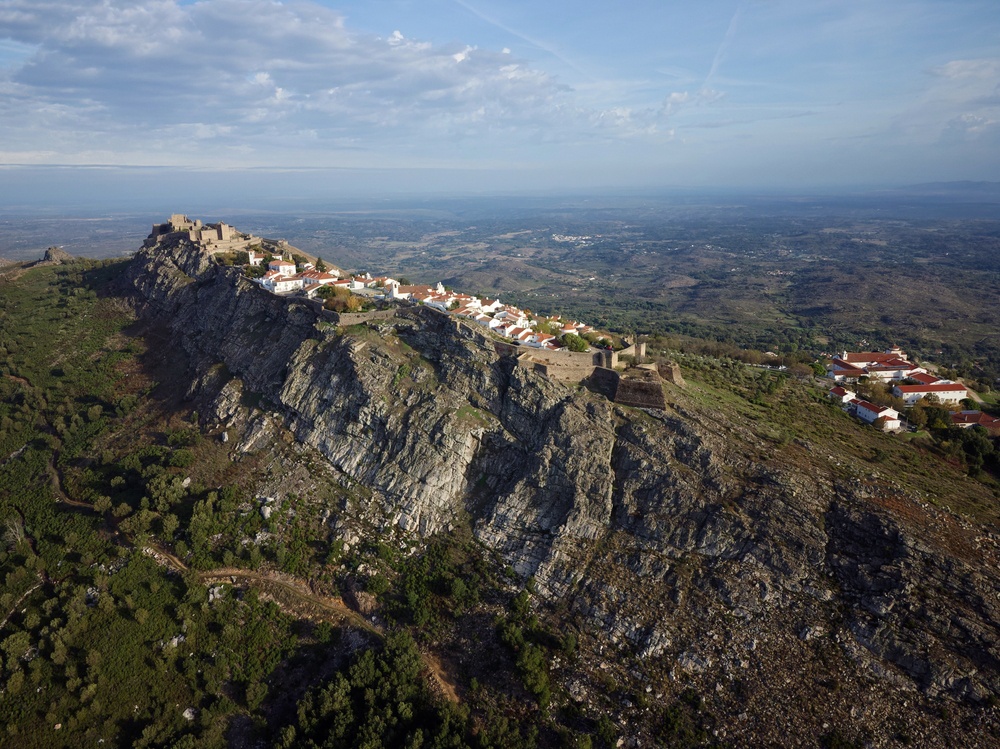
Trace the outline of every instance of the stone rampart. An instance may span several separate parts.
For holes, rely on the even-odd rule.
[[[602,367],[594,367],[589,378],[590,388],[599,392],[613,402],[617,391],[620,378],[620,374],[613,369]]]
[[[337,323],[344,326],[359,324],[378,319],[387,319],[395,317],[398,311],[395,308],[381,310],[374,310],[366,312],[354,313],[334,313],[337,317]]]
[[[662,381],[656,373],[651,373],[651,377],[636,378],[632,377],[620,377],[613,398],[614,402],[628,406],[665,410],[666,403],[662,385]]]
[[[612,369],[617,368],[620,364],[620,357],[627,356],[631,356],[635,358],[636,362],[640,362],[645,358],[646,352],[646,346],[645,342],[637,342],[619,351],[612,351],[602,350],[599,352],[603,359],[602,366]]]
[[[578,383],[590,376],[595,367],[602,364],[601,352],[593,353],[562,351],[550,351],[545,349],[497,343],[495,345],[499,354],[517,356],[519,366],[527,367],[544,374],[550,378],[561,382]]]
[[[648,370],[630,370],[625,375],[616,370],[603,367],[595,367],[589,379],[591,389],[601,393],[615,403],[627,406],[662,410],[666,410],[666,402],[661,379],[656,371]]]
[[[662,362],[657,365],[657,371],[661,378],[676,385],[683,387],[686,385],[681,372],[680,366],[676,363],[672,362]]]

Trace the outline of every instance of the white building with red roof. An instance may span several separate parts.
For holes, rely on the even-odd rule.
[[[268,269],[279,273],[286,276],[293,276],[296,272],[296,267],[295,263],[281,258],[274,258],[268,264]]]
[[[908,379],[915,381],[915,383],[925,385],[945,382],[949,382],[951,381],[944,380],[926,372],[917,372],[908,376]]]
[[[547,348],[549,343],[555,341],[556,337],[553,335],[538,333],[534,333],[526,342],[528,345],[540,348]]]
[[[953,425],[962,428],[971,428],[975,426],[980,426],[991,432],[1000,432],[1000,418],[995,417],[977,410],[965,410],[958,413],[951,413],[951,420]]]
[[[303,279],[297,276],[286,276],[276,271],[267,271],[261,279],[255,279],[262,287],[273,293],[286,293],[303,289],[304,286]]]
[[[856,416],[867,423],[873,424],[878,419],[884,419],[882,427],[884,431],[895,431],[900,429],[901,423],[899,413],[890,407],[886,406],[882,406],[858,399],[854,399],[850,402],[854,409]]]
[[[325,285],[329,285],[338,281],[338,276],[327,272],[323,272],[315,270],[307,270],[300,273],[298,277],[302,279],[304,287],[308,289]]]
[[[836,381],[857,381],[863,376],[885,382],[902,380],[917,373],[923,373],[927,371],[907,360],[905,353],[896,346],[883,352],[843,352],[839,357],[834,357],[828,368],[828,374]]]
[[[893,395],[903,399],[906,405],[910,406],[925,397],[933,396],[943,404],[959,402],[968,396],[968,391],[962,384],[939,382],[934,384],[904,385],[898,385],[893,388]]]
[[[828,374],[835,382],[848,381],[846,382],[856,381],[868,375],[864,368],[847,362],[839,358],[834,358],[828,368]]]
[[[855,392],[848,390],[841,386],[836,386],[829,391],[828,395],[831,399],[843,404],[849,403],[857,397]]]
[[[481,309],[485,312],[495,312],[502,308],[503,305],[498,298],[492,299],[489,298],[481,300]]]

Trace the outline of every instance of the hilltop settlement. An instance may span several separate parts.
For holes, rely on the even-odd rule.
[[[525,346],[523,353],[515,352],[520,362],[555,379],[577,382],[592,375],[594,369],[612,369],[629,356],[638,363],[645,357],[644,344],[637,342],[613,352],[613,336],[584,323],[556,316],[540,317],[498,299],[458,292],[442,285],[411,285],[405,278],[346,272],[315,258],[315,262],[285,240],[264,239],[238,230],[224,222],[209,224],[174,213],[167,222],[155,225],[144,246],[150,247],[167,240],[188,241],[223,264],[239,267],[247,278],[274,295],[322,300],[326,309],[350,314],[388,308],[394,305],[420,305],[482,328],[513,346]],[[964,384],[932,374],[928,368],[910,360],[898,346],[881,351],[843,352],[829,360],[825,371],[835,384],[828,392],[829,398],[862,421],[888,433],[914,429],[913,416],[929,407],[944,407],[944,425],[962,428],[981,427],[994,434],[1000,434],[1000,419],[967,407],[971,396]],[[660,375],[674,382],[683,381],[676,367],[658,368],[645,364],[647,372],[631,372],[628,388],[656,390]],[[661,407],[661,398],[633,394],[621,402]],[[616,378],[614,390],[622,391]],[[592,345],[598,350],[591,358]]]
[[[923,367],[908,360],[907,355],[898,346],[879,352],[844,352],[831,360],[827,368],[828,374],[838,384],[829,390],[829,396],[858,418],[885,431],[898,431],[903,428],[904,416],[900,411],[920,405],[943,406],[948,408],[951,425],[962,428],[980,426],[992,432],[1000,433],[1000,420],[978,410],[951,410],[970,398],[970,393],[966,386],[958,382],[936,376]],[[868,384],[870,393],[884,393],[887,397],[878,399],[889,402],[874,403],[844,385]]]
[[[595,331],[591,325],[554,316],[539,318],[515,306],[502,303],[499,299],[461,293],[445,288],[440,282],[432,286],[409,284],[406,280],[367,273],[352,275],[318,260],[314,263],[284,240],[269,240],[239,231],[226,223],[206,224],[181,214],[173,214],[166,223],[155,224],[144,246],[150,247],[169,238],[185,239],[225,263],[242,267],[249,278],[271,293],[284,296],[300,296],[323,299],[329,309],[352,312],[370,309],[376,304],[401,303],[420,304],[476,324],[515,344],[551,351],[588,352],[592,343],[603,349],[610,349],[612,336]]]

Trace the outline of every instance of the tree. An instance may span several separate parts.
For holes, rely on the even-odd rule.
[[[317,257],[316,270],[320,272],[327,272],[327,266],[321,258]]]
[[[926,410],[922,406],[916,405],[907,413],[907,420],[914,426],[919,429],[926,427],[928,418]]]
[[[801,379],[812,376],[815,374],[811,366],[803,363],[794,363],[789,368],[790,374]]]
[[[361,309],[362,303],[361,299],[346,289],[338,287],[326,287],[331,288],[331,292],[326,298],[325,305],[326,309],[338,312],[355,312]]]
[[[575,333],[568,333],[563,336],[562,340],[564,344],[570,351],[579,352],[584,352],[588,350],[588,346],[587,342]]]

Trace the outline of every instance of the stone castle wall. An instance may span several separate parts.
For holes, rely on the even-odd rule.
[[[645,378],[620,377],[613,398],[614,403],[635,407],[665,410],[666,404],[661,378],[653,371],[651,377]]]
[[[337,323],[344,326],[355,325],[378,319],[387,319],[395,317],[397,313],[397,309],[387,309],[385,310],[374,310],[366,312],[354,313],[342,313],[330,312],[337,317]]]

